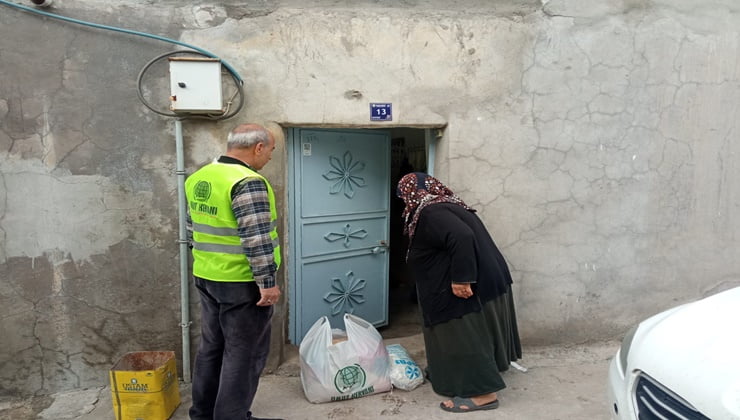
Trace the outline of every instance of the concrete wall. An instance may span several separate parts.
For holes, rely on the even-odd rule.
[[[80,19],[176,38],[218,54],[244,77],[247,104],[238,117],[223,122],[184,122],[186,164],[190,171],[221,153],[227,130],[242,121],[270,122],[276,128],[301,125],[371,127],[367,102],[393,102],[394,126],[445,127],[437,153],[436,174],[478,210],[510,263],[515,278],[520,330],[526,344],[576,342],[616,337],[635,321],[669,306],[738,285],[738,219],[740,166],[737,162],[740,100],[740,6],[731,0],[513,1],[354,1],[352,7],[336,1],[181,2],[59,0],[49,11]],[[0,4],[0,385],[0,394],[38,394],[107,383],[107,370],[126,351],[181,348],[178,232],[173,120],[150,112],[136,97],[136,78],[144,63],[173,47],[167,43],[43,18]],[[287,190],[286,148],[282,144],[265,172],[282,198]],[[274,325],[272,368],[279,362],[288,310],[284,302]],[[189,302],[194,321],[193,346],[197,343],[197,297]],[[150,94],[167,90],[154,82]]]

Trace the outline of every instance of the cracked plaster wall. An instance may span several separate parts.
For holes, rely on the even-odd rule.
[[[220,55],[244,76],[248,102],[240,117],[222,123],[185,123],[187,166],[193,169],[220,153],[224,135],[238,120],[273,121],[288,125],[369,126],[367,102],[393,102],[395,126],[445,126],[436,161],[437,175],[477,208],[510,263],[514,277],[520,329],[526,343],[573,342],[617,337],[632,323],[663,308],[737,285],[738,187],[737,138],[740,113],[740,8],[731,1],[591,1],[503,2],[408,2],[359,1],[351,9],[336,1],[196,4],[183,6],[178,2],[125,1],[114,4],[69,0],[54,11],[76,18],[178,38]],[[107,369],[126,351],[167,348],[180,351],[178,251],[173,123],[146,110],[135,96],[136,75],[147,61],[171,47],[160,42],[94,30],[37,17],[1,7],[0,16],[0,262],[0,393],[43,393],[107,383]],[[281,147],[265,172],[283,197],[287,183],[285,149]],[[273,347],[281,347],[286,308],[280,307]],[[197,330],[197,301],[190,302]]]

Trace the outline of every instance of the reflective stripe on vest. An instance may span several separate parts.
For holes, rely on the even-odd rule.
[[[243,248],[241,244],[237,245],[223,245],[210,243],[194,242],[193,249],[231,254],[243,254]],[[193,232],[198,232],[218,236],[238,236],[238,229],[228,228],[219,228],[201,224],[193,223]],[[276,238],[272,239],[273,248],[279,248],[279,240]],[[270,231],[276,230],[277,225],[276,221],[271,221]]]
[[[245,255],[238,233],[238,224],[231,208],[231,191],[236,184],[246,178],[258,178],[264,181],[267,187],[271,219],[269,235],[272,241],[275,264],[279,267],[281,260],[279,241],[277,230],[277,214],[274,193],[268,181],[258,173],[242,165],[213,162],[198,170],[186,180],[186,192],[191,219],[193,223],[193,275],[210,280],[229,282],[254,280],[249,262]]]

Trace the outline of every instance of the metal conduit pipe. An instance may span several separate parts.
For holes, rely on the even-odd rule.
[[[182,128],[182,120],[178,118],[175,122],[176,150],[176,167],[178,202],[179,228],[179,236],[178,241],[179,245],[180,267],[181,311],[182,349],[183,381],[188,384],[191,380],[190,365],[190,334],[189,295],[188,256],[189,251],[186,228],[186,203],[184,183],[186,176],[184,158]]]

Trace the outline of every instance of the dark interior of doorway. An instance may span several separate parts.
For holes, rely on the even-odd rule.
[[[421,320],[416,295],[415,285],[408,272],[405,262],[405,257],[407,246],[407,239],[402,233],[402,223],[401,214],[404,206],[402,200],[396,197],[396,185],[402,176],[411,172],[425,172],[427,168],[427,156],[425,146],[425,129],[394,128],[390,130],[391,140],[390,232],[389,245],[390,260],[389,267],[389,324],[378,330],[385,339],[415,335],[421,333]]]

